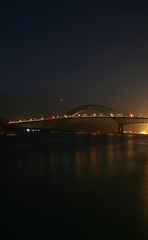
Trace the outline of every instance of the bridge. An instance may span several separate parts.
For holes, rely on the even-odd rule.
[[[144,117],[141,117],[133,116],[133,114],[126,114],[120,113],[115,110],[105,106],[95,105],[84,105],[75,108],[69,111],[63,115],[59,116],[60,115],[50,117],[48,118],[37,118],[25,120],[10,121],[9,124],[20,124],[25,123],[40,122],[57,120],[64,119],[71,120],[69,119],[88,118],[108,119],[110,118],[117,122],[118,126],[118,133],[123,133],[123,126],[127,124],[135,124],[148,123],[148,118]]]

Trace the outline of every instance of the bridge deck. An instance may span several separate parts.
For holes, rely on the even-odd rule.
[[[24,120],[13,121],[10,121],[9,124],[18,124],[32,122],[49,121],[65,119],[112,119],[119,123],[120,124],[133,124],[144,123],[148,123],[148,118],[142,117],[125,117],[121,116],[123,117],[105,116],[75,116],[63,116],[59,117],[45,118],[34,119]]]

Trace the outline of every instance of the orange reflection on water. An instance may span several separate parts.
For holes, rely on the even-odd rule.
[[[107,156],[107,164],[106,162],[107,166],[107,167],[109,170],[114,169],[115,165],[115,153],[114,155],[115,151],[113,147],[113,145],[109,145],[107,149],[107,154],[106,152]]]
[[[133,149],[134,151],[133,147],[134,145],[133,144],[133,140],[132,138],[128,139],[127,144],[126,148],[127,146],[127,157],[132,157],[134,152]]]
[[[139,209],[144,220],[147,224],[148,226],[148,156],[147,158],[147,162],[145,166],[144,176],[145,174],[144,180],[141,184],[141,191],[142,189],[141,195],[140,197],[141,201],[139,205]]]
[[[132,171],[134,170],[135,165],[134,160],[135,152],[135,148],[132,136],[130,139],[128,139],[126,147],[126,166],[127,170],[131,172]]]

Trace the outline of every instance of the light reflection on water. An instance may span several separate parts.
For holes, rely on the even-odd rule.
[[[24,227],[30,229],[30,234],[40,234],[53,236],[72,235],[77,236],[77,240],[90,235],[104,239],[114,238],[115,239],[148,239],[148,136],[114,135],[83,134],[65,133],[52,133],[50,134],[26,135],[11,137],[0,137],[1,145],[1,187],[4,198],[4,218],[6,222],[3,227],[5,234],[11,235],[20,233]],[[19,225],[20,232],[18,230]]]

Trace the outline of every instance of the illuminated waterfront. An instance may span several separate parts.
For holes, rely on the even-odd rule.
[[[2,216],[3,222],[1,234],[3,240],[5,236],[14,236],[26,239],[26,236],[36,237],[40,236],[45,239],[46,235],[53,239],[65,236],[76,239],[98,238],[105,239],[148,239],[148,189],[148,135],[103,135],[83,133],[62,133],[40,133],[11,136],[10,137],[0,136],[1,146],[1,183],[3,206]]]

